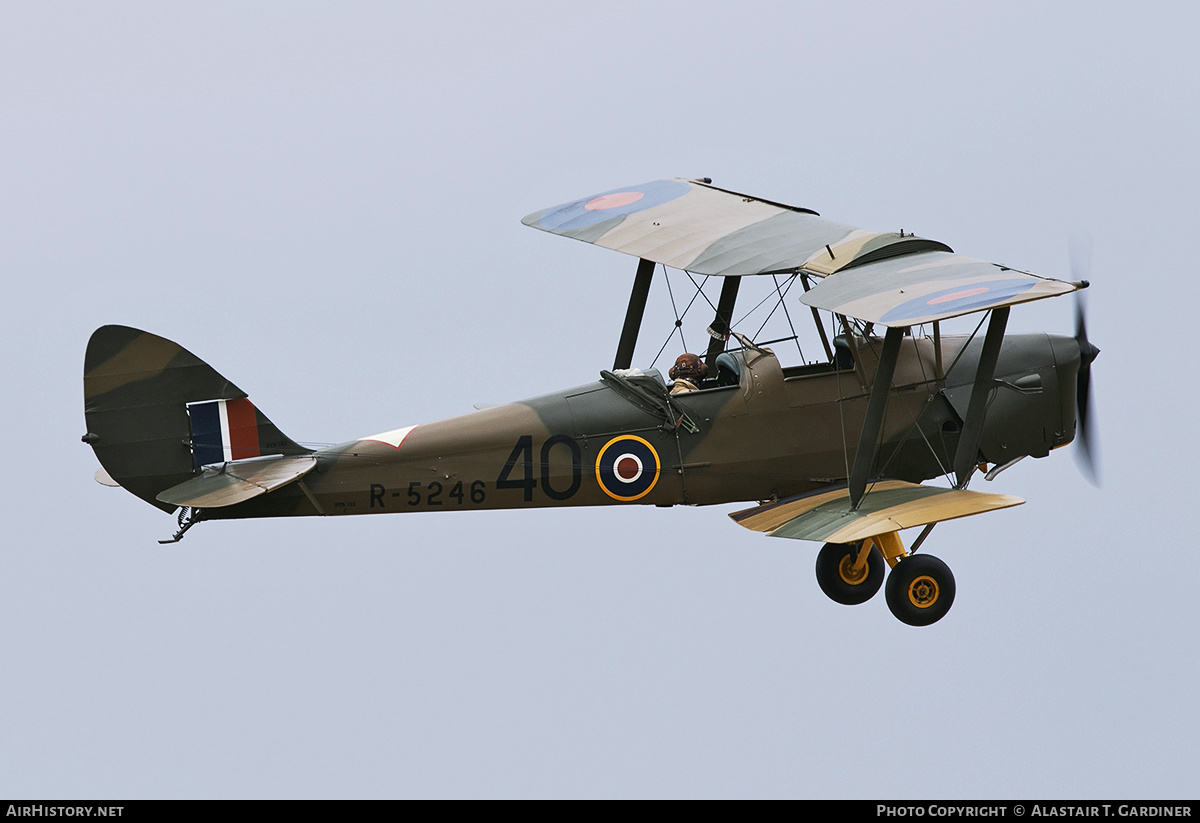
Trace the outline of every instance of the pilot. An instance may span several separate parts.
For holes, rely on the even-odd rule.
[[[700,383],[708,374],[708,367],[696,354],[686,353],[679,356],[674,365],[669,371],[669,376],[673,381],[670,391],[671,395],[686,393],[698,390]]]

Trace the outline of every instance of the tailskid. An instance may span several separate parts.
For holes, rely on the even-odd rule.
[[[190,528],[205,519],[203,509],[185,506],[180,509],[178,516],[178,528],[172,538],[158,541],[161,544],[171,544],[179,542]]]

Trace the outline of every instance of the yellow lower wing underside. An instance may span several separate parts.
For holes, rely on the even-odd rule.
[[[885,480],[870,486],[858,509],[851,509],[848,489],[843,486],[828,488],[734,513],[729,516],[741,526],[773,536],[833,543],[849,543],[905,529],[1020,505],[1026,501],[1016,496],[932,487],[895,480]]]

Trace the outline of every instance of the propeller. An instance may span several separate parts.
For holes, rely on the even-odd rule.
[[[1100,487],[1097,449],[1094,432],[1094,419],[1090,389],[1090,377],[1091,365],[1100,350],[1089,341],[1087,333],[1085,292],[1077,291],[1075,295],[1075,338],[1079,347],[1081,360],[1077,381],[1077,411],[1078,429],[1076,438],[1078,447],[1074,452],[1080,471],[1093,486]],[[1071,237],[1071,269],[1073,278],[1085,288],[1089,285],[1086,275],[1089,274],[1091,253],[1090,242],[1085,238]]]

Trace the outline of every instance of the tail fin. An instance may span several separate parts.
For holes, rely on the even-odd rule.
[[[138,497],[168,512],[176,506],[156,500],[158,493],[189,479],[205,464],[273,454],[306,454],[311,451],[292,441],[251,404],[244,392],[180,345],[144,331],[116,325],[97,328],[88,343],[84,369],[84,392],[87,432],[82,439],[92,446],[103,468],[116,482]]]

